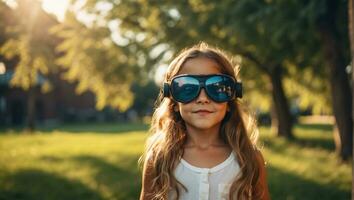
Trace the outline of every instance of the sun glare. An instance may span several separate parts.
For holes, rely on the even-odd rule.
[[[51,13],[57,16],[57,17],[59,21],[63,21],[65,13],[66,10],[69,4],[69,0],[43,0],[42,3],[42,7],[46,12]]]
[[[6,73],[6,68],[4,63],[2,62],[0,62],[0,75],[2,75]]]
[[[154,76],[154,80],[157,85],[162,85],[162,84],[164,80],[165,75],[167,71],[168,65],[166,64],[164,64],[158,67]]]

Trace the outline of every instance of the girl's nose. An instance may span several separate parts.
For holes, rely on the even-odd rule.
[[[202,88],[200,93],[196,100],[197,103],[208,103],[210,102],[209,98],[206,93],[204,88]]]

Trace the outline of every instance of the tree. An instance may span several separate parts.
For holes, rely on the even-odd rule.
[[[314,24],[318,32],[322,44],[321,48],[323,51],[323,57],[330,72],[331,96],[332,94],[333,112],[335,117],[340,139],[336,146],[340,156],[343,160],[347,160],[351,157],[353,149],[353,133],[352,104],[352,97],[349,82],[349,78],[346,72],[346,67],[349,62],[348,47],[348,31],[342,27],[347,27],[346,23],[342,23],[347,20],[347,6],[346,1],[320,1],[324,4],[322,13],[318,13],[315,19]]]
[[[270,83],[274,105],[277,115],[274,121],[280,121],[277,124],[278,134],[290,138],[292,137],[291,127],[292,123],[289,107],[282,84],[283,69],[282,62],[286,56],[283,52],[280,43],[270,45],[266,36],[272,36],[271,31],[269,31],[265,34],[263,30],[267,28],[267,24],[262,22],[263,9],[266,4],[258,1],[238,1],[237,3],[230,1],[217,2],[209,1],[201,1],[197,3],[194,1],[181,1],[177,2],[167,1],[157,1],[151,2],[143,1],[141,2],[121,2],[115,5],[112,11],[112,17],[119,18],[122,22],[121,26],[123,31],[134,31],[145,34],[148,40],[155,39],[159,44],[167,43],[170,47],[176,51],[190,45],[195,44],[196,41],[204,40],[227,49],[231,53],[240,55],[252,62],[258,69],[258,73],[267,76]],[[231,19],[246,19],[248,18],[252,20],[243,20],[236,21]]]
[[[317,79],[323,80],[327,72],[331,78],[329,82],[331,86],[333,110],[338,126],[344,151],[348,152],[348,147],[352,146],[347,138],[351,138],[347,131],[350,124],[346,112],[343,108],[350,106],[344,94],[348,93],[348,82],[345,77],[344,68],[346,64],[346,43],[343,39],[343,22],[343,0],[339,1],[268,1],[246,0],[217,2],[208,0],[163,1],[125,1],[91,0],[85,4],[83,10],[95,12],[100,4],[111,5],[104,17],[105,22],[117,20],[122,38],[129,40],[126,46],[134,45],[134,53],[139,52],[145,64],[154,59],[165,58],[166,52],[175,52],[198,41],[203,40],[228,50],[232,55],[241,55],[247,65],[247,75],[254,78],[256,73],[259,77],[256,86],[264,93],[264,88],[268,88],[271,94],[276,115],[275,121],[279,120],[278,126],[278,134],[292,139],[292,118],[290,114],[289,105],[283,82],[285,77],[290,80],[291,68],[295,68],[295,72],[308,72]],[[328,91],[327,84],[320,84],[309,89],[315,88],[319,91]],[[157,56],[153,56],[149,53],[160,50]],[[307,89],[304,83],[302,88]],[[301,90],[298,95],[301,99]],[[297,81],[301,82],[302,76]]]
[[[145,65],[149,66],[150,61],[147,57],[148,53],[148,48],[142,48],[137,41],[138,39],[133,34],[120,40],[125,44],[114,41],[114,36],[116,33],[109,28],[109,23],[117,23],[115,20],[107,18],[105,12],[91,4],[91,1],[87,1],[85,6],[78,11],[69,10],[66,15],[65,21],[52,29],[52,33],[62,39],[62,43],[58,46],[56,50],[62,54],[55,62],[64,68],[65,72],[64,79],[72,82],[77,81],[78,83],[77,92],[80,93],[89,90],[96,94],[97,102],[96,107],[101,110],[106,106],[110,106],[121,111],[127,110],[132,104],[134,100],[134,96],[131,90],[132,83],[138,83],[142,82],[143,77],[147,77],[147,72],[150,67],[144,67]],[[94,16],[94,19],[88,22],[83,22],[77,19],[77,12],[84,12],[89,15]]]
[[[17,64],[12,78],[10,84],[13,86],[20,87],[28,92],[27,105],[27,128],[31,133],[35,127],[35,99],[36,101],[35,91],[39,84],[38,80],[39,74],[47,75],[54,66],[53,62],[55,55],[54,51],[55,41],[50,35],[47,30],[57,22],[42,10],[38,1],[20,0],[17,2],[18,6],[13,11],[14,24],[9,26],[7,30],[9,37],[1,47],[0,52],[2,54],[8,59],[18,58],[19,60]],[[46,80],[41,86],[43,91],[45,92],[50,90],[50,83]]]
[[[352,77],[352,83],[354,80],[354,71],[353,67],[354,55],[354,0],[348,0],[348,19],[349,25],[348,23],[349,31],[349,35],[351,51],[351,55]],[[354,121],[354,96],[352,96],[352,118]],[[354,167],[352,164],[352,180],[354,180]],[[354,163],[354,154],[352,151],[352,163]],[[352,197],[354,197],[354,187],[352,187]],[[352,87],[352,95],[354,95],[354,87]],[[354,126],[353,128],[353,134],[354,132]]]
[[[350,96],[344,94],[350,93],[345,72],[346,58],[345,31],[340,27],[345,27],[343,15],[343,1],[249,1],[225,1],[217,3],[205,0],[206,1],[160,1],[122,2],[114,6],[114,13],[116,17],[122,20],[123,26],[129,31],[135,31],[144,33],[162,43],[166,43],[175,49],[179,49],[199,40],[205,40],[227,49],[234,54],[238,54],[255,64],[259,71],[268,77],[271,84],[274,105],[279,121],[279,133],[291,138],[291,128],[292,124],[288,105],[282,82],[282,78],[288,73],[286,67],[289,63],[296,66],[300,70],[309,67],[316,67],[320,70],[329,71],[333,109],[339,130],[341,143],[340,154],[343,159],[347,158],[352,148],[350,110]]]

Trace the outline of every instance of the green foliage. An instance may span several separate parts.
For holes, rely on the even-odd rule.
[[[58,60],[53,57],[53,37],[48,35],[47,31],[52,24],[48,18],[35,9],[25,9],[30,6],[24,1],[19,1],[20,8],[16,11],[24,14],[15,14],[17,25],[9,27],[10,39],[1,47],[1,53],[8,58],[21,57],[11,84],[27,89],[36,83],[38,74],[48,74],[53,65],[53,60],[65,69],[64,79],[78,83],[77,92],[81,93],[87,90],[93,91],[97,96],[97,108],[101,109],[108,105],[124,111],[133,104],[133,95],[130,89],[134,79],[140,82],[148,72],[169,59],[166,54],[174,52],[203,40],[227,50],[233,55],[240,57],[242,68],[240,76],[242,78],[250,105],[264,111],[269,110],[271,103],[269,92],[271,86],[266,75],[276,67],[281,67],[287,95],[299,103],[301,108],[312,108],[315,113],[330,113],[329,87],[325,80],[329,73],[324,69],[325,63],[316,28],[327,18],[329,2],[319,1],[264,1],[248,0],[215,2],[205,0],[191,1],[129,1],[115,2],[103,0],[89,0],[84,6],[74,13],[69,11],[64,22],[51,30],[62,42],[57,49],[61,56]],[[114,21],[118,24],[114,26],[120,31],[121,39],[126,45],[116,44],[111,37],[115,34],[108,25]],[[93,20],[86,24],[76,19],[76,15],[81,12],[94,16]],[[338,35],[346,35],[346,20],[339,20],[336,24]],[[343,10],[346,0],[339,3],[335,13],[343,17]],[[108,4],[112,7],[107,10],[99,10],[99,4]],[[51,86],[47,83],[42,86],[48,90]],[[346,44],[347,39],[341,39],[341,43]],[[158,55],[151,55],[155,51]]]
[[[281,67],[282,75],[287,81],[285,88],[288,95],[296,98],[302,108],[312,108],[314,112],[331,112],[330,105],[329,88],[326,82],[329,73],[325,69],[326,63],[318,35],[317,27],[329,13],[330,1],[268,1],[246,0],[217,2],[205,0],[191,0],[187,1],[123,1],[113,5],[109,18],[121,20],[121,26],[123,33],[143,34],[145,36],[142,42],[168,43],[169,50],[176,52],[185,47],[193,45],[202,40],[227,50],[234,55],[242,55],[242,67],[241,74],[245,87],[245,91],[257,96],[269,96],[270,80],[262,75],[271,73],[273,69]],[[337,34],[345,36],[346,19],[335,22],[340,30]],[[269,109],[271,98],[257,98],[261,105],[262,110]],[[338,4],[339,10],[336,14],[344,17],[345,0]],[[309,79],[319,80],[312,85]],[[317,95],[301,95],[304,93],[314,93]],[[345,39],[341,44],[347,44]],[[255,106],[254,100],[250,104]]]
[[[63,66],[66,70],[64,78],[72,82],[77,81],[78,83],[77,92],[80,93],[89,90],[95,93],[97,98],[96,108],[102,109],[107,105],[125,112],[132,104],[134,96],[131,90],[131,85],[135,82],[140,82],[147,78],[145,65],[149,65],[146,55],[149,53],[138,46],[140,45],[135,42],[135,38],[127,38],[128,42],[123,46],[119,45],[113,41],[112,35],[115,34],[108,26],[114,20],[105,19],[105,14],[100,11],[95,5],[93,1],[88,1],[85,6],[79,11],[96,16],[93,20],[85,23],[80,21],[76,18],[76,13],[68,11],[64,22],[52,29],[53,33],[62,39],[61,44],[57,47],[57,51],[62,55],[57,61],[58,65]]]
[[[325,79],[324,73],[321,75],[316,74],[315,70],[311,67],[305,68],[300,71],[295,67],[297,66],[287,65],[288,71],[288,76],[284,78],[284,88],[286,89],[287,95],[289,98],[296,102],[300,109],[307,110],[305,109],[311,108],[313,114],[331,114],[332,112],[331,102],[329,93],[330,91],[329,83]]]
[[[34,84],[38,74],[46,74],[50,71],[53,61],[64,67],[66,72],[64,78],[72,82],[78,82],[77,92],[81,93],[87,90],[93,91],[97,96],[97,108],[102,109],[106,104],[124,111],[132,105],[134,96],[130,90],[133,80],[141,81],[143,77],[147,77],[148,72],[155,69],[162,62],[167,62],[170,57],[166,55],[197,43],[202,40],[225,49],[233,55],[242,57],[241,62],[242,68],[240,76],[250,97],[246,100],[253,106],[263,110],[269,110],[271,103],[269,78],[266,76],[275,68],[281,67],[285,83],[286,93],[304,108],[312,108],[314,112],[330,113],[329,88],[326,81],[329,72],[324,70],[325,62],[317,30],[326,20],[330,11],[330,1],[268,1],[246,0],[217,2],[206,0],[162,1],[124,1],[90,0],[75,11],[69,10],[63,23],[52,29],[55,36],[61,38],[61,43],[57,49],[61,56],[59,59],[54,59],[51,44],[58,40],[49,37],[47,32],[51,23],[42,24],[48,17],[36,14],[35,9],[26,9],[32,2],[21,0],[19,4],[17,24],[11,28],[11,37],[1,49],[2,54],[9,58],[17,56],[21,57],[12,84],[27,88]],[[335,24],[343,48],[347,52],[346,0],[341,0],[332,13],[340,16]],[[92,21],[84,23],[77,20],[77,15],[83,13],[93,17]],[[112,36],[117,35],[110,26],[114,22],[113,28],[119,31],[119,44],[113,42]],[[109,5],[106,9],[100,9],[104,4]],[[158,52],[155,56],[151,52]],[[48,84],[43,84],[48,88]]]
[[[64,198],[71,199],[138,199],[141,184],[140,171],[137,162],[142,151],[144,142],[147,136],[146,131],[148,127],[144,125],[130,124],[80,124],[76,125],[68,125],[39,131],[34,135],[23,135],[10,131],[0,132],[0,199],[60,199]],[[351,179],[351,164],[340,163],[333,152],[334,146],[332,136],[332,125],[313,125],[297,125],[295,129],[296,140],[288,141],[271,135],[268,127],[260,128],[262,150],[267,163],[268,183],[272,199],[350,199]]]
[[[134,77],[134,73],[128,70],[133,60],[127,56],[117,48],[109,38],[110,32],[106,27],[101,27],[95,26],[91,27],[87,27],[76,19],[73,15],[67,14],[66,21],[52,29],[52,32],[63,40],[57,48],[58,51],[62,53],[61,57],[57,59],[57,64],[64,67],[67,70],[63,78],[72,82],[78,81],[77,93],[82,93],[87,90],[91,90],[96,94],[97,100],[97,108],[102,109],[105,105],[109,104],[122,110],[127,109],[130,105],[133,97],[129,89],[129,84]]]
[[[53,62],[55,55],[54,49],[55,39],[48,33],[48,29],[55,24],[55,21],[40,9],[38,2],[31,2],[22,0],[18,2],[18,7],[10,14],[13,19],[13,24],[7,24],[6,35],[8,37],[4,44],[0,48],[0,53],[7,59],[19,59],[15,69],[13,77],[10,82],[12,86],[20,87],[26,90],[38,84],[38,79],[39,75],[48,75],[49,71],[53,70],[54,66]],[[42,83],[42,91],[47,92],[51,89],[48,79],[43,85]]]

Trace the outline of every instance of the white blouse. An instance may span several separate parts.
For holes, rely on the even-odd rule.
[[[180,163],[177,166],[174,173],[177,180],[185,186],[188,190],[188,193],[182,188],[180,188],[180,196],[179,200],[228,200],[229,189],[237,174],[240,173],[240,168],[234,153],[231,153],[229,157],[224,161],[216,166],[211,168],[202,168],[196,167],[181,159]],[[175,200],[176,196],[175,191],[171,190],[169,194],[169,200]]]

